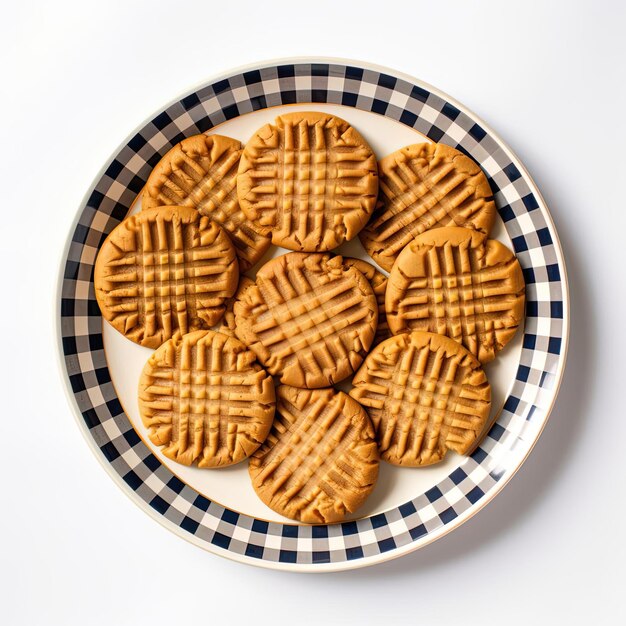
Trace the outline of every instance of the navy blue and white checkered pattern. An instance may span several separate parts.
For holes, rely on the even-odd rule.
[[[92,189],[72,236],[62,278],[60,311],[62,349],[69,382],[88,433],[115,474],[121,478],[135,501],[152,508],[164,523],[203,547],[237,558],[276,567],[298,564],[304,569],[324,569],[324,563],[348,568],[361,560],[380,560],[431,541],[479,509],[520,465],[542,429],[554,399],[564,361],[567,295],[562,257],[549,215],[528,175],[506,147],[469,114],[416,81],[360,67],[329,63],[299,63],[265,67],[236,74],[202,87],[168,107],[137,132],[115,156]],[[470,155],[483,168],[494,191],[496,204],[524,271],[527,287],[527,315],[521,358],[513,388],[496,423],[478,449],[438,485],[401,506],[365,519],[327,526],[310,526],[265,522],[225,508],[203,497],[175,477],[149,450],[130,425],[112,385],[103,350],[102,321],[93,290],[93,267],[97,251],[106,236],[125,216],[158,159],[185,136],[207,131],[225,121],[251,111],[292,103],[333,103],[380,114],[410,126],[435,141],[446,143]]]

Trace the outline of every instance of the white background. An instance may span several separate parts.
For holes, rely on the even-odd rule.
[[[324,2],[171,2],[3,2],[0,24],[0,268],[1,390],[0,623],[11,625],[250,623],[259,624],[475,624],[624,624],[625,501],[624,314],[625,154],[626,80],[625,11],[621,2]],[[416,76],[454,96],[490,124],[519,155],[540,188],[553,215],[565,252],[570,280],[572,320],[568,365],[559,399],[544,434],[522,470],[488,507],[452,534],[412,555],[367,569],[329,575],[296,575],[252,568],[205,553],[162,528],[125,497],[92,456],[75,423],[64,396],[55,358],[53,298],[59,255],[82,196],[120,141],[149,115],[177,95],[217,73],[258,60],[295,55],[341,56],[379,63]]]

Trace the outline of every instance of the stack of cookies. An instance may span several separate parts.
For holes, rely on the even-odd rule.
[[[307,523],[335,523],[356,510],[374,489],[380,458],[392,464],[417,467],[439,462],[449,450],[467,454],[484,432],[491,407],[491,390],[481,364],[493,359],[513,336],[524,314],[524,285],[520,266],[512,252],[488,236],[496,215],[492,194],[483,172],[469,157],[443,144],[410,145],[378,161],[368,143],[350,124],[332,115],[309,112],[283,115],[258,130],[244,147],[234,139],[217,135],[190,136],[168,152],[154,168],[142,193],[143,210],[122,222],[102,244],[95,266],[95,292],[104,317],[130,340],[155,350],[144,367],[139,386],[140,411],[151,440],[172,461],[204,468],[224,467],[249,458],[249,473],[256,492],[269,507],[287,517]],[[375,263],[389,276],[366,261],[334,255],[332,250],[358,236]],[[292,250],[257,267],[271,244]],[[349,395],[333,387],[353,375]]]

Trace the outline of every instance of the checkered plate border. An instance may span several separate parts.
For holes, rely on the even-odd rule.
[[[201,547],[237,560],[280,569],[327,571],[367,565],[409,552],[452,530],[486,504],[504,485],[526,458],[545,424],[557,392],[564,365],[568,326],[568,302],[564,263],[552,220],[531,178],[510,150],[475,116],[443,94],[413,78],[361,63],[305,60],[277,62],[237,72],[200,87],[157,114],[126,141],[94,183],[80,211],[62,262],[58,306],[59,336],[63,374],[87,440],[109,472],[135,502],[169,528]],[[514,384],[499,417],[478,449],[439,484],[400,506],[368,518],[332,525],[308,526],[267,522],[226,508],[197,493],[165,468],[134,431],[115,393],[105,359],[102,334],[102,320],[93,291],[93,267],[97,251],[108,233],[124,218],[152,168],[169,148],[188,135],[204,132],[221,123],[251,111],[293,103],[333,103],[382,115],[414,128],[431,139],[459,148],[479,163],[489,178],[499,211],[523,269],[527,286],[527,315],[521,355]]]

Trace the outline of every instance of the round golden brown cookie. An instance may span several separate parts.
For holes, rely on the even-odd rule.
[[[395,465],[414,466],[429,465],[441,461],[449,450],[464,454],[471,450],[484,428],[490,412],[491,402],[490,386],[479,362],[463,346],[445,336],[422,332],[392,336],[372,350],[355,376],[350,395],[365,407],[374,425],[381,458]]]
[[[265,442],[250,459],[249,469],[254,489],[264,503],[279,514],[307,523],[332,523],[340,521],[359,507],[371,492],[377,479],[379,463],[373,428],[367,414],[360,405],[344,393],[330,389],[306,390],[282,385],[277,388],[277,413],[271,430]]]
[[[328,251],[355,237],[368,220],[374,208],[378,191],[378,179],[376,159],[370,147],[357,131],[345,121],[332,115],[318,112],[297,112],[277,117],[274,125],[268,124],[257,131],[245,146],[240,162],[237,189],[239,201],[244,212],[261,234],[271,234],[273,244],[297,251]]]
[[[347,257],[343,257],[344,265],[348,267],[354,267],[364,275],[370,283],[376,298],[378,309],[378,322],[375,337],[372,346],[376,345],[391,336],[391,332],[386,319],[385,304],[385,297],[387,282],[388,278],[371,264],[359,259]]]
[[[238,340],[214,331],[198,331],[170,339],[154,352],[145,365],[139,382],[139,406],[143,423],[149,431],[150,440],[156,445],[163,446],[162,451],[167,457],[184,465],[197,464],[201,469],[235,464],[251,455],[262,443],[270,430],[275,410],[275,390],[272,379],[256,361],[256,356]]]
[[[401,250],[415,237],[428,229],[449,226],[467,227],[488,234],[493,225],[496,213],[491,189],[484,173],[474,161],[459,151],[443,144],[422,143],[405,147],[382,159],[379,164],[380,188],[379,202],[369,223],[360,233],[361,240],[366,250],[379,265],[389,271]]]
[[[370,285],[363,275],[353,267],[343,267],[343,257],[320,253],[288,253],[270,261],[258,270],[255,285],[245,289],[234,305],[237,336],[256,353],[261,362],[271,374],[279,376],[281,382],[298,387],[316,388],[329,386],[351,375],[361,363],[373,341],[377,322],[377,304]]]
[[[388,282],[385,305],[390,329],[395,334],[417,330],[428,331],[446,335],[462,344],[483,363],[490,361],[511,340],[524,316],[525,290],[522,270],[514,254],[499,241],[487,239],[486,235],[465,228],[449,227],[428,231],[419,236],[402,251],[392,269]]]
[[[258,261],[270,245],[270,238],[257,233],[246,218],[238,203],[236,189],[236,179],[242,147],[239,141],[225,136],[200,134],[186,138],[165,154],[152,171],[143,190],[142,205],[143,209],[166,205],[176,205],[194,207],[220,225],[224,227],[235,246],[240,263],[241,271],[245,271]]]
[[[224,313],[226,300],[235,292],[239,278],[238,263],[234,248],[229,238],[220,226],[199,214],[195,209],[184,207],[158,207],[130,216],[115,228],[103,243],[95,262],[94,281],[96,297],[103,316],[119,331],[134,342],[155,349],[177,332],[183,333],[209,327],[217,323]]]

